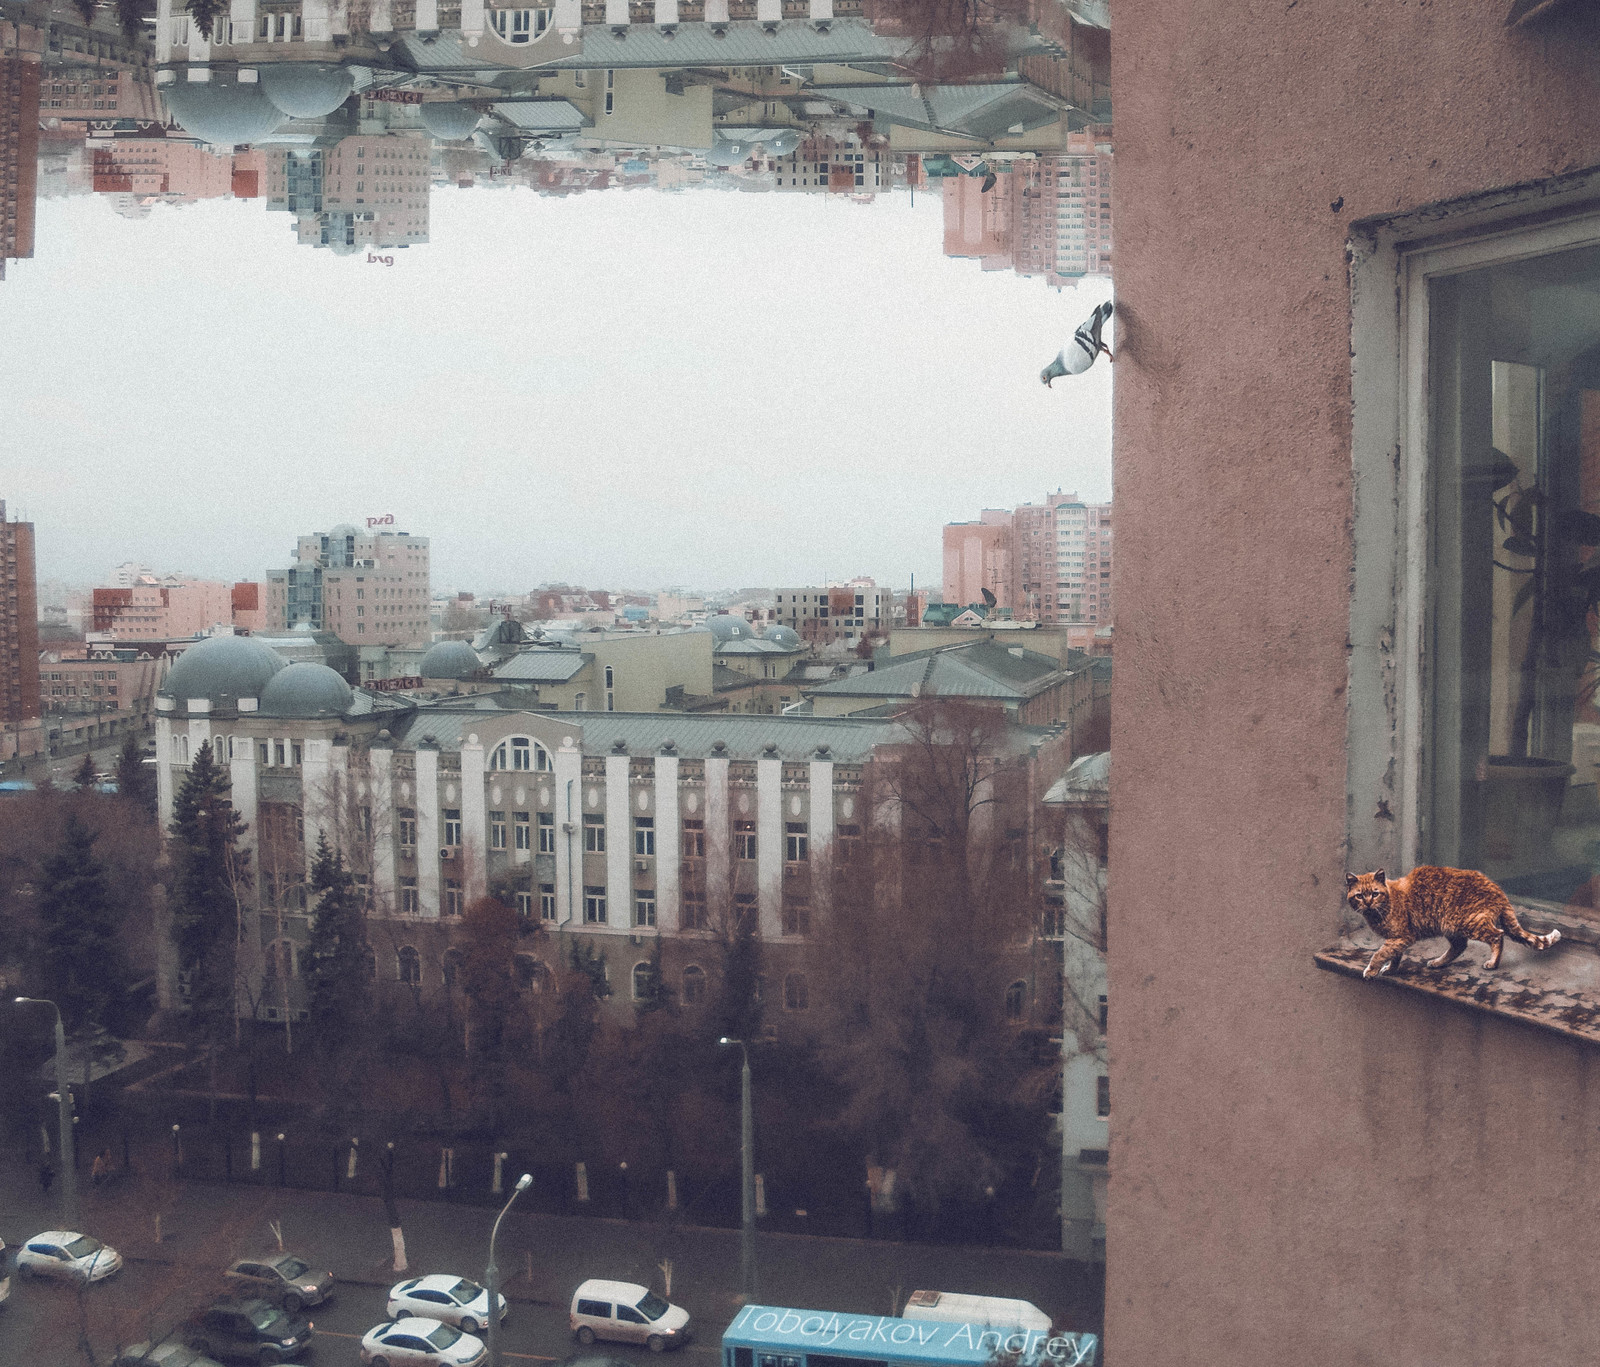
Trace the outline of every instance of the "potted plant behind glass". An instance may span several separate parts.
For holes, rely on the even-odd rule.
[[[1595,699],[1600,655],[1595,649],[1596,614],[1600,601],[1600,560],[1585,560],[1585,552],[1600,545],[1600,515],[1563,503],[1553,492],[1532,483],[1524,487],[1518,464],[1498,449],[1493,449],[1493,507],[1505,558],[1495,555],[1494,569],[1522,578],[1509,604],[1508,639],[1522,633],[1505,754],[1488,756],[1484,795],[1483,855],[1522,863],[1537,858],[1547,849],[1576,767],[1566,760],[1541,756],[1537,750],[1570,749],[1571,728],[1579,710]],[[1551,737],[1551,727],[1565,728],[1565,736]]]

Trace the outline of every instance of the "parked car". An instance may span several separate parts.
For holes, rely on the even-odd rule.
[[[214,1359],[203,1355],[182,1342],[170,1341],[156,1344],[142,1343],[125,1348],[111,1363],[109,1367],[223,1367]]]
[[[396,1284],[389,1293],[387,1313],[393,1321],[413,1316],[430,1318],[449,1324],[468,1334],[478,1334],[488,1323],[488,1290],[471,1280],[443,1274],[434,1274]],[[499,1317],[503,1323],[507,1313],[507,1301],[502,1294],[499,1298]]]
[[[55,1277],[86,1284],[102,1280],[118,1271],[123,1265],[122,1255],[92,1237],[75,1232],[54,1230],[41,1233],[28,1240],[17,1254],[18,1274]]]
[[[579,1343],[587,1346],[599,1338],[646,1344],[654,1353],[679,1346],[690,1339],[690,1317],[687,1311],[664,1300],[641,1285],[600,1279],[590,1279],[581,1284],[574,1294],[569,1315],[571,1328]]]
[[[237,1302],[219,1302],[195,1313],[188,1322],[184,1336],[190,1346],[202,1354],[220,1358],[241,1359],[265,1365],[291,1361],[303,1355],[310,1346],[313,1334],[312,1322],[300,1317],[291,1317],[266,1300],[255,1298]]]
[[[242,1293],[271,1301],[292,1316],[304,1307],[319,1305],[331,1298],[334,1292],[334,1280],[330,1272],[314,1271],[309,1263],[295,1254],[280,1253],[266,1257],[244,1259],[233,1264],[225,1275],[238,1284]]]
[[[0,1304],[3,1304],[9,1300],[10,1290],[10,1261],[4,1241],[0,1238]]]
[[[475,1367],[487,1359],[486,1345],[480,1339],[434,1319],[419,1316],[379,1324],[362,1338],[360,1353],[361,1361],[369,1367]]]

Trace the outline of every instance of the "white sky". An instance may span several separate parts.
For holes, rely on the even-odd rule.
[[[944,256],[938,195],[889,195],[866,207],[809,195],[605,191],[559,200],[516,189],[434,190],[430,244],[395,253],[393,268],[295,244],[291,218],[254,202],[212,201],[126,221],[95,195],[39,201],[36,257],[13,265],[0,289],[0,498],[37,525],[40,576],[91,584],[124,559],[224,580],[253,579],[288,560],[296,535],[392,511],[397,527],[432,538],[434,587],[522,590],[548,580],[611,587],[798,585],[864,573],[891,584],[939,586],[941,524],[1064,489],[1100,501],[1110,495],[1110,365],[1046,390],[1036,377],[1110,285],[1089,280],[1074,293]]]

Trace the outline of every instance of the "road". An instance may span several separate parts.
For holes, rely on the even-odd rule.
[[[80,1226],[123,1251],[127,1265],[116,1276],[79,1293],[61,1285],[14,1278],[12,1300],[0,1313],[0,1367],[104,1367],[116,1346],[167,1332],[218,1288],[220,1271],[236,1258],[273,1250],[279,1228],[286,1246],[338,1279],[335,1300],[310,1312],[320,1338],[310,1360],[317,1367],[359,1363],[359,1337],[384,1319],[387,1291],[398,1280],[381,1203],[372,1198],[260,1186],[177,1182],[158,1173],[140,1173],[108,1190],[85,1190]],[[513,1212],[502,1226],[498,1251],[503,1287],[511,1306],[502,1341],[507,1363],[560,1360],[575,1353],[564,1313],[573,1289],[587,1276],[642,1282],[687,1308],[695,1318],[695,1341],[673,1359],[686,1367],[713,1367],[722,1331],[740,1306],[738,1231]],[[1100,1271],[1050,1253],[761,1233],[757,1240],[760,1300],[773,1304],[884,1315],[918,1287],[1011,1296],[1034,1301],[1066,1328],[1099,1330],[1103,1292]],[[441,1202],[400,1202],[410,1276],[439,1271],[482,1279],[493,1210]],[[40,1192],[34,1171],[0,1153],[0,1234],[10,1246],[61,1223],[56,1203]],[[645,1349],[613,1344],[619,1359],[660,1362]]]

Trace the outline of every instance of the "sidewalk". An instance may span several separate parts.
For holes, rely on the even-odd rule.
[[[268,1221],[280,1221],[286,1246],[331,1269],[337,1280],[385,1286],[396,1280],[383,1204],[376,1198],[259,1186],[154,1181],[82,1190],[83,1223],[131,1258],[220,1268],[229,1258],[274,1246]],[[757,1232],[759,1298],[769,1304],[886,1315],[913,1290],[923,1288],[1011,1296],[1034,1302],[1068,1328],[1099,1331],[1103,1296],[1101,1271],[1048,1252],[977,1247],[967,1248]],[[520,1215],[513,1209],[501,1229],[498,1258],[508,1299],[563,1306],[580,1280],[593,1275],[635,1281],[666,1291],[663,1261],[672,1264],[671,1294],[720,1326],[738,1309],[739,1231],[541,1214]],[[492,1212],[424,1200],[399,1202],[410,1272],[481,1273]],[[57,1224],[57,1205],[41,1193],[34,1173],[9,1163],[0,1168],[0,1234],[10,1243]],[[155,1210],[161,1210],[162,1242],[155,1242]]]

